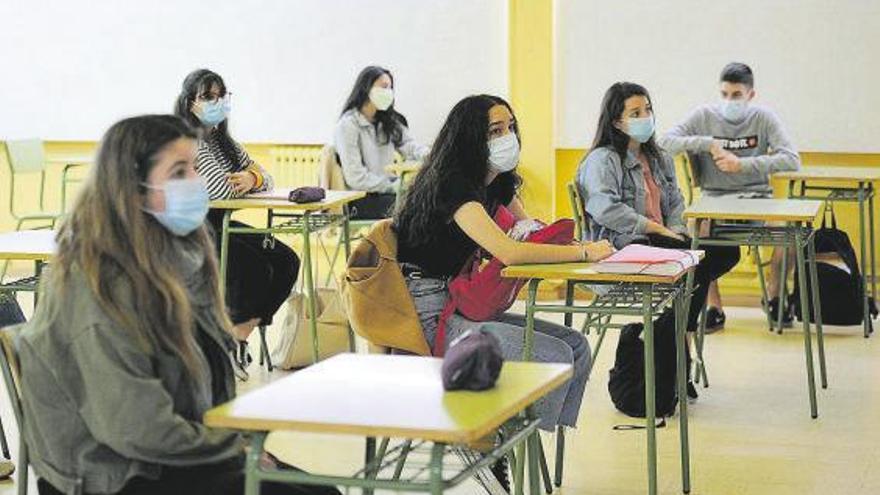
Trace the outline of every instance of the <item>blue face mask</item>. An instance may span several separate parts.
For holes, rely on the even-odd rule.
[[[627,134],[638,142],[641,143],[646,143],[653,136],[655,129],[655,124],[653,116],[642,118],[629,118],[627,121]]]
[[[164,191],[165,211],[143,210],[151,215],[168,230],[178,236],[185,236],[191,233],[203,225],[209,209],[209,198],[205,179],[201,177],[185,179],[175,179],[169,180],[162,186],[144,185],[151,189]]]
[[[202,102],[198,104],[196,114],[201,122],[208,127],[213,127],[219,124],[225,120],[231,110],[231,104],[227,98],[220,98],[212,102]]]
[[[734,122],[741,121],[745,115],[747,107],[747,100],[743,98],[738,99],[722,99],[721,104],[721,111],[724,118],[729,121]]]

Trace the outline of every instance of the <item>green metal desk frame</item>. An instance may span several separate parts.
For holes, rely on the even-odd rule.
[[[673,284],[603,284],[611,286],[611,291],[587,305],[577,305],[573,298],[573,285],[580,282],[575,280],[567,280],[566,302],[560,305],[536,303],[537,289],[541,279],[534,278],[529,281],[526,305],[526,323],[524,359],[531,359],[534,342],[534,316],[536,312],[563,313],[569,325],[573,313],[585,314],[590,321],[597,322],[604,317],[603,328],[599,335],[604,335],[604,328],[611,328],[610,316],[641,316],[643,320],[645,375],[648,488],[649,495],[657,494],[657,469],[655,389],[654,338],[653,319],[666,308],[671,307],[675,313],[677,361],[677,397],[686,398],[685,330],[688,299],[684,278]],[[690,493],[690,475],[687,400],[679,400],[679,411],[682,493]],[[561,456],[560,446],[564,444],[564,437],[559,435],[557,441],[557,456]],[[561,463],[557,462],[557,481],[561,480]],[[588,281],[589,285],[604,285],[598,282]]]
[[[857,203],[859,210],[860,259],[862,266],[861,272],[864,298],[863,303],[864,316],[863,325],[863,334],[866,339],[873,333],[869,297],[876,302],[877,297],[875,249],[874,204],[875,189],[872,181],[858,181],[856,187],[835,185],[831,186],[823,186],[809,185],[807,179],[790,179],[788,183],[788,197],[792,199],[804,199],[821,200],[827,203]],[[870,272],[871,286],[870,297],[868,290],[868,269],[866,262],[870,258]],[[865,212],[867,206],[867,220]]]

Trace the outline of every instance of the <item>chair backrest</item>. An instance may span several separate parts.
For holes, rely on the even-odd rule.
[[[43,143],[40,139],[26,139],[22,140],[14,140],[6,141],[6,149],[7,159],[13,173],[19,173],[40,172],[44,171],[46,164]]]
[[[325,189],[330,190],[347,190],[348,188],[345,183],[341,167],[337,158],[337,154],[334,146],[330,145],[325,145],[321,152],[319,167],[319,185]]]
[[[675,157],[676,173],[677,176],[682,178],[684,183],[682,184],[682,180],[678,180],[684,191],[686,202],[688,206],[692,204],[695,196],[695,191],[699,186],[697,183],[690,159],[689,155],[686,153],[681,153]]]
[[[571,182],[567,185],[568,189],[570,204],[574,221],[575,221],[575,234],[577,239],[582,240],[586,239],[589,230],[583,199],[575,182]]]

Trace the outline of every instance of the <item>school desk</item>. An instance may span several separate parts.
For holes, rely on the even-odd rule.
[[[794,199],[821,200],[831,203],[856,202],[859,210],[860,260],[864,299],[863,306],[865,317],[863,323],[863,334],[866,339],[873,331],[869,308],[869,298],[877,299],[874,212],[874,183],[880,180],[880,169],[868,167],[805,167],[796,171],[775,173],[773,177],[788,181],[788,197]],[[870,267],[871,291],[869,297],[868,288],[868,267]],[[866,251],[871,254],[869,259],[866,255]],[[865,213],[867,207],[867,220]]]
[[[0,291],[6,292],[31,291],[35,293],[34,304],[37,300],[36,293],[37,286],[44,264],[53,257],[56,249],[55,240],[55,232],[51,230],[25,230],[4,233],[0,234],[0,261],[33,261],[35,265],[35,271],[33,276],[1,284]]]
[[[805,273],[809,273],[811,281],[813,318],[816,328],[822,388],[827,388],[827,379],[815,252],[813,224],[822,207],[821,202],[813,200],[795,201],[787,199],[757,199],[726,196],[722,197],[703,196],[684,211],[684,218],[695,221],[691,224],[692,249],[698,249],[702,245],[729,246],[769,246],[793,249],[796,254],[796,265],[799,274],[800,305],[803,315],[804,348],[811,417],[815,419],[818,415],[816,396],[810,318]],[[785,297],[786,258],[784,256],[780,284],[780,296]],[[702,362],[703,339],[698,335],[697,344],[698,362]],[[762,302],[772,330],[772,317],[767,306],[768,297],[765,293]],[[707,221],[709,236],[699,237],[700,225]],[[777,328],[782,331],[781,310],[777,316]],[[693,287],[693,275],[688,276],[688,291]],[[706,387],[705,362],[700,370]],[[731,221],[748,222],[744,223],[730,223]]]
[[[442,359],[426,357],[354,354],[341,354],[243,395],[206,413],[204,421],[207,426],[251,431],[251,449],[247,458],[245,495],[257,495],[260,481],[281,481],[362,488],[368,491],[379,489],[426,492],[439,494],[472,476],[476,468],[488,466],[517,447],[528,444],[529,456],[516,455],[517,466],[529,465],[530,494],[539,495],[537,418],[522,414],[534,402],[570,379],[573,371],[571,365],[505,361],[495,388],[484,391],[444,391],[441,376]],[[407,465],[410,477],[402,480],[399,468],[389,477],[387,470],[415,448],[408,442],[405,449],[393,449],[376,457],[368,454],[363,468],[349,476],[315,474],[262,467],[259,463],[267,432],[281,430],[362,436],[367,438],[390,437],[415,440],[429,448],[429,463],[419,466],[411,455]],[[444,457],[450,450],[477,443],[502,428],[505,432],[502,443],[492,448],[473,465],[467,465],[450,476],[444,476]],[[518,495],[523,492],[522,469],[513,469]]]
[[[271,235],[278,234],[301,234],[303,239],[302,258],[303,287],[308,300],[309,322],[313,345],[313,359],[316,363],[319,358],[319,344],[317,332],[317,320],[316,291],[313,277],[310,240],[311,234],[340,224],[346,260],[350,252],[347,205],[353,201],[364,197],[367,193],[360,191],[339,191],[327,190],[325,200],[311,203],[294,203],[284,199],[267,198],[264,193],[233,199],[211,201],[210,208],[224,210],[221,233],[220,266],[220,275],[223,287],[225,287],[228,262],[228,252],[229,236],[237,234],[265,234],[267,243],[275,242]],[[267,226],[263,228],[247,226],[230,227],[230,221],[233,210],[258,209],[267,211]],[[265,341],[264,329],[261,329],[261,361],[265,356],[270,372],[272,367]],[[278,198],[285,197],[289,190],[278,189],[272,193]],[[349,328],[350,348],[354,350],[354,336]],[[274,224],[275,217],[285,219],[282,223]],[[342,214],[335,214],[333,210],[342,207]]]
[[[534,316],[536,312],[564,313],[568,322],[572,313],[586,313],[589,322],[597,320],[601,339],[606,329],[611,327],[610,318],[617,315],[642,316],[644,341],[647,450],[648,494],[657,494],[657,476],[654,337],[654,318],[666,308],[673,308],[675,315],[675,338],[677,353],[677,391],[679,397],[686,397],[685,342],[684,335],[687,316],[685,284],[687,269],[683,267],[672,275],[615,274],[598,272],[592,263],[514,265],[506,268],[501,272],[504,277],[529,279],[526,303],[526,327],[523,359],[531,359],[534,342]],[[538,285],[543,280],[561,280],[570,285],[579,283],[604,286],[603,294],[584,306],[575,302],[569,290],[564,304],[538,304],[536,300]],[[690,493],[689,451],[687,401],[679,400],[681,471],[682,489],[684,493]],[[561,427],[557,432],[556,485],[561,485],[564,436]]]

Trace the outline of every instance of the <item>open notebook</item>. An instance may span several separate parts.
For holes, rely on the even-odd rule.
[[[637,244],[630,244],[607,258],[595,264],[594,269],[600,273],[638,274],[668,276],[677,274],[699,263],[704,253],[700,250],[685,250],[661,248]]]

